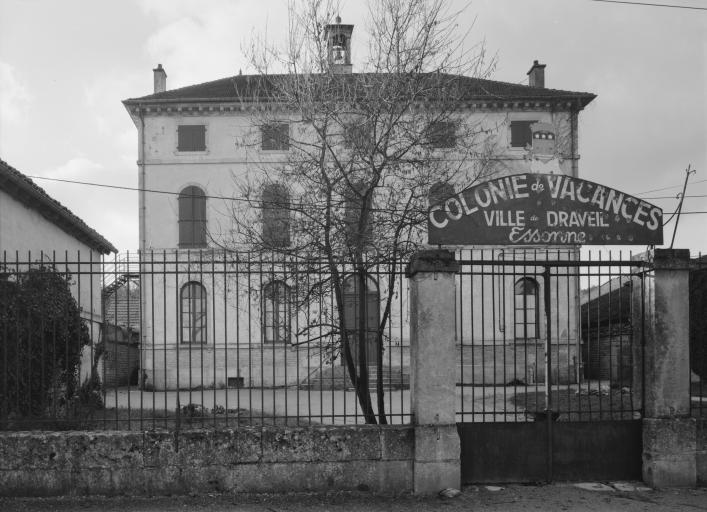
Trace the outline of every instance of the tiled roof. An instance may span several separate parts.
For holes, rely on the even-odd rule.
[[[125,100],[126,105],[150,103],[165,103],[191,101],[247,101],[256,98],[270,98],[274,90],[273,84],[280,80],[292,80],[297,75],[237,75],[230,77],[136,98]],[[460,94],[456,95],[460,101],[550,101],[564,100],[571,101],[582,109],[597,96],[591,93],[558,90],[448,74],[427,74],[431,86],[451,84],[459,88]],[[368,81],[375,82],[375,74],[360,74],[336,75],[349,83],[364,84]]]
[[[37,211],[48,220],[63,230],[86,244],[90,247],[105,254],[118,251],[112,244],[64,206],[49,195],[29,178],[2,160],[0,160],[0,188],[17,200]]]

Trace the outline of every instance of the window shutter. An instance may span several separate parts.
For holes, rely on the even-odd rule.
[[[289,124],[285,123],[274,123],[270,124],[266,124],[261,127],[261,150],[289,150]]]
[[[454,148],[456,144],[456,123],[449,121],[438,121],[430,124],[428,127],[426,136],[429,144],[435,148]]]
[[[264,187],[262,194],[262,240],[265,245],[274,248],[278,248],[287,247],[291,244],[290,239],[290,210],[291,206],[289,193],[286,187],[280,184],[269,184]]]
[[[180,125],[178,128],[178,151],[205,151],[206,148],[205,143],[205,125]]]
[[[448,183],[437,182],[431,186],[428,194],[428,198],[429,206],[431,206],[446,200],[454,195],[454,188],[452,184]]]
[[[206,246],[206,198],[204,193],[199,187],[193,186],[188,186],[180,194],[178,199],[179,221],[179,247],[185,248]]]
[[[530,126],[538,121],[533,120],[529,121],[511,121],[511,146],[524,148],[532,143],[532,134]]]

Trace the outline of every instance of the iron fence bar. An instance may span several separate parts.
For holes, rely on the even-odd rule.
[[[547,427],[547,450],[546,454],[547,468],[547,482],[552,481],[553,470],[552,443],[552,360],[551,340],[552,334],[551,307],[550,278],[550,266],[545,266],[543,272],[543,285],[544,298],[546,331],[545,342],[545,405],[545,419]]]

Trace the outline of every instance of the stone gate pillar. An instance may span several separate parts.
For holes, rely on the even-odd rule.
[[[696,422],[690,416],[689,315],[689,250],[679,249],[654,249],[654,278],[646,280],[644,340],[644,399],[645,415],[643,423],[643,480],[652,487],[696,486]]]
[[[413,472],[413,487],[416,494],[434,493],[446,488],[460,488],[461,479],[460,466],[460,443],[455,419],[456,395],[455,275],[459,267],[452,252],[444,250],[429,250],[416,253],[408,265],[407,276],[410,280],[411,368],[411,408],[415,430],[415,448]]]

